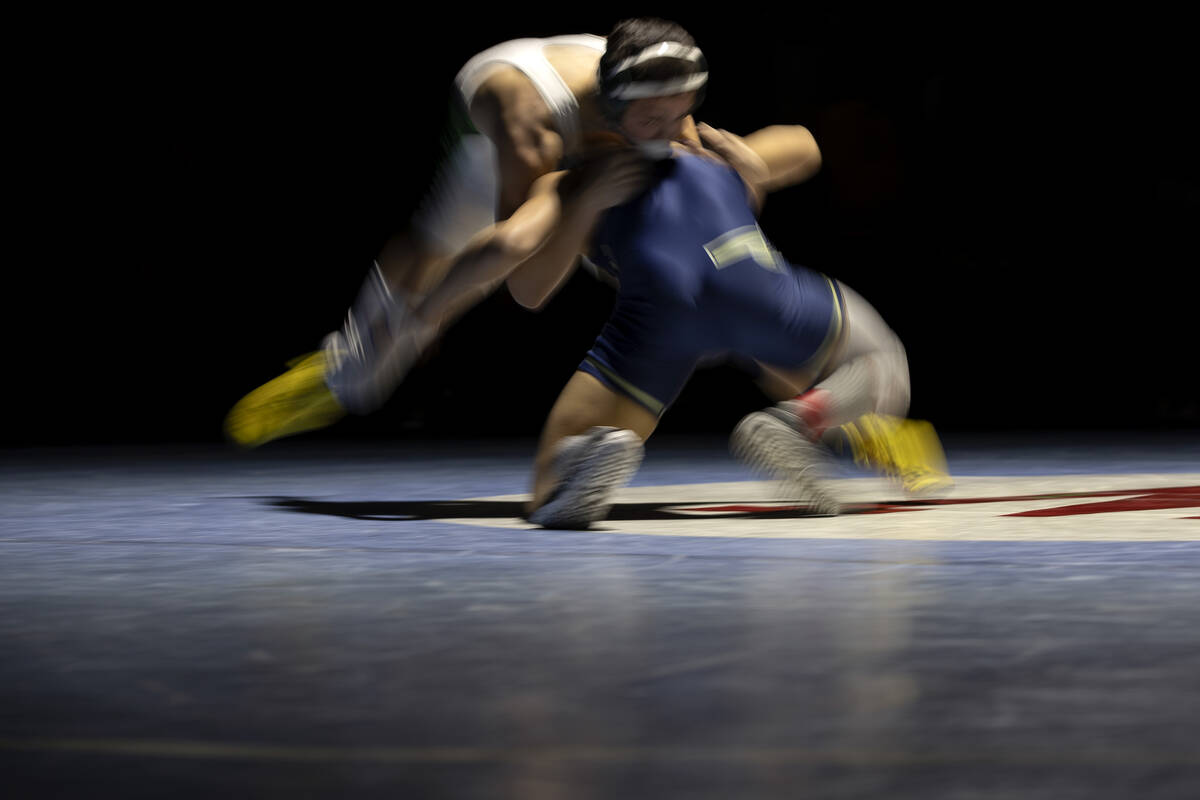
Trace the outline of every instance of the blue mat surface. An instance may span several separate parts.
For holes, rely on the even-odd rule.
[[[655,528],[662,503],[618,503],[613,530],[562,532],[500,525],[518,515],[533,443],[339,445],[290,442],[248,454],[207,447],[21,450],[0,454],[0,768],[18,797],[214,797],[440,797],[1190,798],[1200,796],[1200,516],[1188,493],[1164,511],[1137,506],[1088,517],[1078,537],[1037,519],[1024,541],[915,539],[853,533],[871,517],[838,517],[848,535],[805,539],[803,518],[787,519],[789,538],[742,536],[735,517],[690,536],[619,532],[622,519]],[[956,477],[1152,475],[1176,489],[1200,469],[1200,439],[1192,435],[947,437],[945,447]],[[717,440],[652,441],[634,489],[752,481]],[[1143,531],[1128,541],[1088,539],[1089,519]],[[1154,514],[1184,534],[1153,541]]]

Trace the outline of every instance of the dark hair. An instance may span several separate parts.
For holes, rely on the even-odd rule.
[[[608,76],[617,64],[653,45],[665,42],[676,42],[689,46],[696,46],[694,38],[679,24],[658,18],[632,18],[618,22],[607,37],[606,49],[600,61],[599,69],[602,76]],[[665,58],[646,62],[631,69],[630,77],[635,80],[658,80],[671,78],[691,72],[695,68],[676,59]]]

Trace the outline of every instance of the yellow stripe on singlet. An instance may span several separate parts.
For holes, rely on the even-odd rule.
[[[661,416],[664,409],[664,404],[643,390],[635,386],[614,372],[609,368],[601,364],[591,357],[584,359],[587,363],[599,371],[622,391],[641,404],[657,416]]]

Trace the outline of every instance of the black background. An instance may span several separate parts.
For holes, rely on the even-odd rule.
[[[815,180],[770,197],[762,225],[785,255],[842,279],[870,299],[906,342],[913,376],[913,414],[948,430],[1198,428],[1195,223],[1200,209],[1193,107],[1196,71],[1183,20],[1140,9],[1132,17],[1058,16],[1008,6],[946,13],[908,9],[850,12],[813,5],[781,11],[641,6],[482,15],[448,4],[411,16],[409,8],[253,11],[204,7],[27,21],[13,29],[24,44],[10,105],[13,222],[8,275],[7,444],[217,441],[227,407],[339,324],[379,246],[406,221],[432,179],[455,71],[473,54],[506,38],[606,31],[622,16],[657,13],[691,30],[710,61],[711,81],[699,119],[743,134],[774,122],[807,125],[822,145],[826,166]],[[469,314],[383,410],[314,437],[532,436],[607,315],[611,294],[579,274],[547,310],[531,315],[500,293]],[[718,368],[698,374],[663,422],[663,432],[721,432],[765,400],[739,373]]]

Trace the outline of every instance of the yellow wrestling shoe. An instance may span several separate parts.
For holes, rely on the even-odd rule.
[[[225,434],[240,447],[255,448],[275,439],[329,426],[347,414],[325,383],[325,356],[322,350],[290,361],[288,371],[247,394],[229,411],[224,423]]]
[[[899,482],[905,492],[916,495],[927,495],[953,487],[953,481],[949,475],[943,450],[933,426],[928,422],[870,413],[838,428],[849,447],[857,465],[873,469]]]

